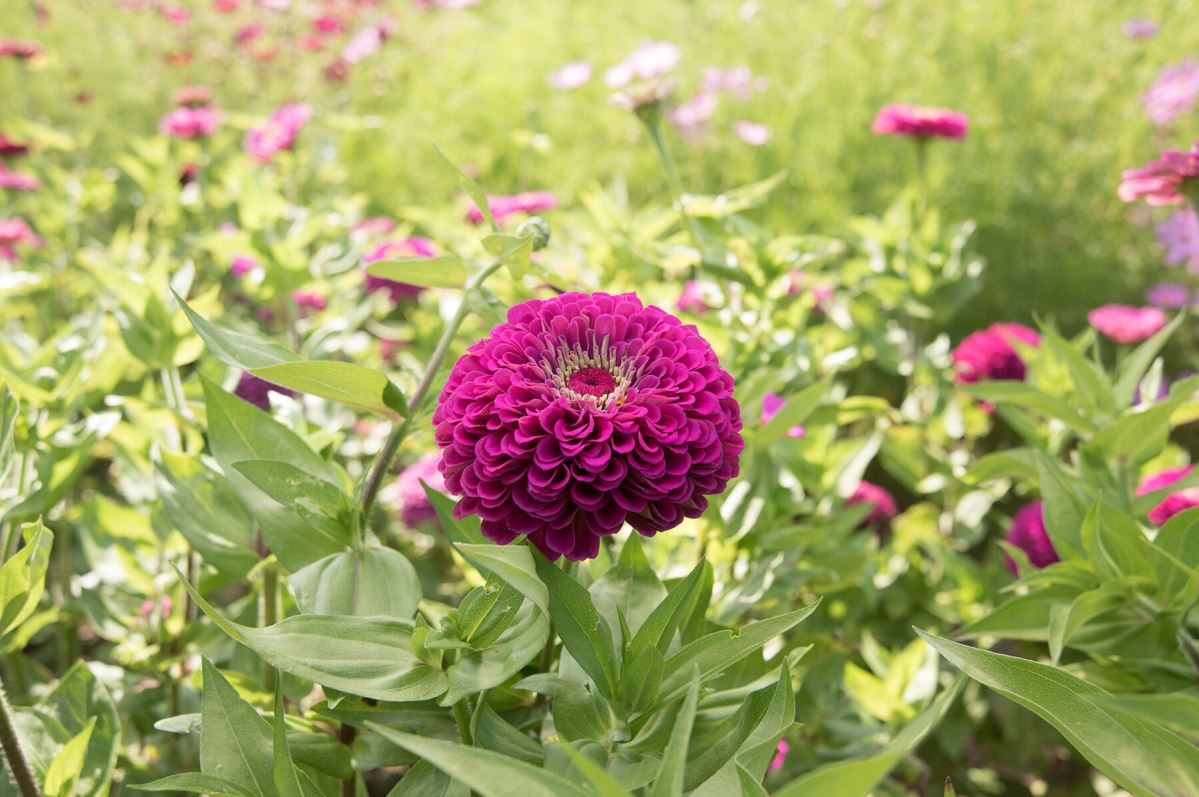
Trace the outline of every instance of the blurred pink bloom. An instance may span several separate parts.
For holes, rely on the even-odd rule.
[[[1134,18],[1126,22],[1122,29],[1123,34],[1128,38],[1134,39],[1151,38],[1157,35],[1159,31],[1159,26],[1151,20],[1144,18]]]
[[[622,88],[634,80],[649,81],[662,76],[675,68],[681,58],[681,51],[675,44],[663,41],[647,41],[640,45],[622,61],[607,70],[604,75],[604,83],[610,88]]]
[[[373,26],[358,31],[346,44],[342,51],[341,58],[346,64],[354,64],[377,52],[381,47],[386,37],[385,32],[381,27]]]
[[[703,69],[702,76],[702,83],[703,91],[711,93],[726,93],[742,101],[749,100],[757,92],[765,89],[769,84],[769,80],[765,78],[754,78],[748,66],[742,65],[724,70],[715,66],[708,66]]]
[[[381,234],[387,234],[395,230],[396,224],[392,219],[385,217],[371,217],[362,220],[354,225],[350,230],[351,234],[360,234],[366,236],[371,236]]]
[[[1049,536],[1043,518],[1043,502],[1039,500],[1025,505],[1015,515],[1011,527],[1005,537],[1007,542],[1027,554],[1030,564],[1038,570],[1061,560]],[[1005,563],[1014,576],[1018,574],[1018,569],[1014,560],[1005,553]]]
[[[780,739],[777,745],[775,754],[768,766],[768,771],[773,772],[777,771],[783,767],[790,748],[789,744],[786,739]]]
[[[1191,190],[1199,183],[1199,142],[1190,151],[1166,150],[1161,153],[1159,160],[1150,162],[1144,168],[1123,171],[1122,180],[1117,192],[1120,199],[1128,203],[1142,197],[1150,206],[1159,206],[1179,204],[1184,201],[1184,191]]]
[[[942,138],[955,140],[964,138],[967,133],[967,118],[965,114],[950,109],[893,104],[882,107],[876,116],[872,126],[873,132],[880,135],[899,135],[918,138]]]
[[[897,516],[898,510],[895,500],[888,491],[876,484],[862,480],[855,489],[852,495],[845,502],[846,506],[853,506],[861,504],[868,504],[873,508],[859,526],[863,528],[870,525],[889,526],[891,520]]]
[[[37,248],[43,247],[46,241],[36,234],[24,219],[17,217],[6,219],[0,219],[0,259],[14,261],[18,259],[16,254],[15,247],[22,246]]]
[[[712,116],[718,105],[717,94],[701,92],[693,96],[690,100],[675,107],[668,112],[667,119],[678,128],[681,134],[687,138],[694,138],[703,130],[705,122]]]
[[[240,6],[240,0],[214,0],[214,9],[220,13],[230,13],[236,11]]]
[[[1194,306],[1199,301],[1199,297],[1192,296],[1190,291],[1186,285],[1176,282],[1164,281],[1155,284],[1146,290],[1146,302],[1156,307],[1168,309],[1178,309],[1190,305]]]
[[[316,310],[324,310],[327,305],[325,298],[316,293],[307,291],[294,291],[291,296],[298,307]]]
[[[298,134],[312,116],[311,107],[306,104],[298,103],[283,106],[277,109],[264,126],[251,129],[247,134],[245,145],[247,151],[263,164],[269,162],[275,154],[292,147]]]
[[[785,406],[787,398],[769,391],[763,398],[762,403],[761,421],[763,425],[767,423]],[[802,425],[794,425],[788,429],[787,436],[794,438],[802,438],[806,436],[806,431]]]
[[[28,144],[17,142],[0,133],[0,157],[9,158],[25,155],[29,153],[31,148]]]
[[[259,267],[258,261],[252,257],[245,255],[235,255],[230,262],[230,273],[236,278],[242,278]]]
[[[1026,365],[1017,352],[1013,344],[1018,342],[1030,346],[1039,346],[1040,340],[1039,335],[1031,329],[1015,323],[1000,323],[972,333],[964,338],[952,352],[956,381],[962,385],[991,380],[1005,380],[1022,381],[1026,374]]]
[[[1162,126],[1169,124],[1182,114],[1192,109],[1199,98],[1199,64],[1189,58],[1174,66],[1164,68],[1157,79],[1141,98],[1149,118],[1155,125]]]
[[[404,239],[395,239],[384,242],[363,257],[364,266],[377,262],[407,257],[432,257],[436,255],[436,249],[429,239],[416,236],[411,236]],[[425,289],[421,287],[364,273],[364,288],[369,293],[384,291],[388,293],[392,302],[396,303],[403,299],[417,296]]]
[[[698,315],[702,315],[711,309],[705,298],[703,287],[699,281],[689,279],[684,285],[676,304],[677,309],[682,312],[686,312]]]
[[[13,57],[19,60],[27,61],[39,55],[43,52],[43,48],[36,43],[16,40],[0,40],[0,57]]]
[[[192,85],[179,88],[172,95],[172,99],[176,105],[196,107],[210,105],[212,98],[212,93],[209,87],[201,85]]]
[[[436,521],[437,515],[421,483],[423,481],[434,491],[445,492],[444,479],[438,467],[442,454],[438,451],[425,455],[401,472],[396,481],[400,506],[400,519],[408,528]]]
[[[547,79],[552,87],[563,90],[569,90],[581,87],[590,80],[592,73],[592,65],[586,61],[580,61],[567,64],[552,72]]]
[[[37,191],[41,186],[40,182],[36,177],[8,169],[0,164],[0,189],[5,189],[23,191]]]
[[[160,605],[160,615],[164,619],[169,617],[173,604],[172,599],[168,596],[163,596],[157,601],[148,599],[142,602],[139,607],[139,614],[144,618],[148,618],[154,610],[156,602]]]
[[[219,112],[207,106],[201,107],[179,107],[169,112],[161,119],[158,130],[163,134],[182,139],[206,138],[213,134],[220,120]]]
[[[739,138],[744,142],[752,146],[761,146],[767,143],[771,139],[772,135],[770,128],[765,125],[742,120],[735,123],[734,129]]]
[[[430,9],[435,8],[445,10],[463,10],[478,5],[482,0],[414,0],[414,4],[417,8],[424,9]]]
[[[315,31],[325,34],[337,33],[344,30],[344,23],[339,19],[335,17],[327,15],[323,15],[313,19],[313,27]]]
[[[253,22],[245,25],[238,29],[234,36],[234,43],[241,45],[248,44],[261,36],[265,31],[265,25],[261,22]]]
[[[307,52],[319,52],[325,50],[328,46],[326,40],[318,36],[312,35],[303,35],[296,38],[296,46],[300,49]]]
[[[384,338],[380,338],[378,342],[380,358],[385,361],[389,361],[393,359],[397,351],[405,345],[402,341]]]
[[[192,17],[191,12],[187,9],[179,6],[163,4],[158,7],[159,14],[164,18],[173,23],[182,25],[189,23]]]
[[[1165,251],[1165,261],[1168,266],[1184,265],[1190,273],[1199,273],[1199,216],[1194,209],[1187,207],[1172,213],[1156,230],[1158,240]]]
[[[1165,524],[1174,514],[1199,505],[1199,488],[1191,487],[1168,494],[1159,504],[1149,511],[1148,520],[1156,525]],[[1193,465],[1164,470],[1145,477],[1138,486],[1136,493],[1138,497],[1164,489],[1193,474]]]
[[[555,194],[548,191],[534,191],[510,195],[491,195],[487,197],[488,205],[497,224],[502,224],[505,219],[516,214],[530,214],[552,209],[558,205]],[[473,203],[467,213],[467,221],[478,224],[484,220],[484,214]]]
[[[1156,307],[1137,307],[1115,304],[1110,304],[1094,309],[1088,313],[1088,320],[1090,324],[1112,340],[1121,343],[1132,343],[1147,339],[1167,324],[1167,318],[1164,312]]]
[[[739,6],[739,15],[743,21],[750,21],[757,17],[760,10],[760,4],[754,0],[747,0]]]

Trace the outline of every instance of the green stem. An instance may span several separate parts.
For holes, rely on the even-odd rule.
[[[916,149],[916,195],[918,222],[922,224],[928,208],[929,194],[927,168],[927,140],[918,137],[915,141]]]
[[[683,198],[685,193],[676,163],[666,143],[660,118],[652,121],[646,121],[646,125],[666,173],[672,196],[673,201],[681,216],[696,247],[702,254],[704,250],[702,233],[696,220],[688,214]]]
[[[356,736],[356,729],[348,723],[343,722],[339,730],[339,741],[348,748],[351,747]],[[342,797],[356,797],[356,785],[357,775],[352,772],[350,776],[342,781],[340,791]]]
[[[0,683],[0,745],[3,749],[4,756],[22,797],[39,797],[40,791],[34,773],[17,734],[12,710],[7,698],[2,681]]]
[[[278,570],[275,564],[271,563],[263,569],[261,612],[261,626],[265,628],[277,624],[279,617],[279,577]],[[269,691],[275,688],[277,674],[273,665],[263,662],[263,685]]]
[[[448,323],[437,343],[420,381],[408,401],[408,412],[402,423],[394,429],[376,458],[361,491],[362,516],[367,518],[391,463],[401,444],[411,429],[413,418],[417,416],[458,330],[465,318],[469,309],[471,295],[482,285],[484,281],[503,265],[502,261],[495,260],[470,279],[465,287],[462,300],[455,314]]]
[[[473,741],[470,724],[470,709],[465,698],[453,704],[452,710],[458,729],[461,741],[464,745],[473,746]]]

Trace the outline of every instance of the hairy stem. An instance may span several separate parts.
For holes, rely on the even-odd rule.
[[[470,709],[465,698],[453,704],[452,710],[458,729],[461,741],[464,745],[473,746],[473,741],[470,724]]]
[[[0,681],[0,745],[3,749],[4,756],[22,797],[39,797],[40,791],[32,768],[17,735],[13,713],[5,692],[3,685]]]

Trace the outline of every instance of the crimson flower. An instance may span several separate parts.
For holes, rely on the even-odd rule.
[[[872,129],[877,135],[898,135],[922,139],[941,138],[956,140],[964,138],[967,133],[968,122],[965,114],[951,109],[894,104],[889,104],[880,109],[873,122]]]
[[[1043,568],[1060,560],[1049,536],[1043,518],[1043,502],[1039,500],[1030,503],[1019,510],[1015,516],[1012,525],[1005,538],[1007,542],[1027,554],[1030,562],[1035,568]],[[1005,554],[1005,564],[1014,575],[1018,573],[1015,561]]]
[[[1183,202],[1187,191],[1199,191],[1199,142],[1188,151],[1166,150],[1161,153],[1159,160],[1153,161],[1142,168],[1124,171],[1118,193],[1120,199],[1128,203],[1142,197],[1151,206],[1175,205]]]

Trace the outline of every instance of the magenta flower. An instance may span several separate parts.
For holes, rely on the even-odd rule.
[[[220,113],[206,105],[201,107],[178,107],[167,113],[161,120],[158,128],[160,133],[182,139],[206,138],[213,134],[220,120]]]
[[[488,196],[488,205],[497,224],[502,224],[504,220],[513,215],[537,213],[555,208],[557,204],[555,193],[547,191],[535,191],[509,195]],[[481,223],[485,218],[480,209],[472,203],[467,215],[467,220],[476,224]]]
[[[677,310],[698,315],[702,315],[711,309],[705,298],[703,286],[696,280],[688,280],[684,285],[676,304]]]
[[[962,340],[952,353],[957,383],[968,384],[991,380],[1003,380],[1024,381],[1027,367],[1012,344],[1017,342],[1030,346],[1039,346],[1040,338],[1036,332],[1019,324],[1001,323],[972,333]]]
[[[298,307],[320,311],[325,309],[327,305],[326,299],[320,295],[314,292],[297,290],[292,293],[293,300]]]
[[[722,369],[713,350],[694,327],[656,307],[643,305],[635,294],[567,293],[547,300],[533,299],[510,308],[507,319],[456,362],[433,416],[437,443],[442,449],[441,469],[450,492],[464,496],[454,509],[458,517],[479,514],[483,535],[503,545],[523,534],[548,558],[588,559],[597,556],[601,537],[617,533],[626,522],[646,537],[673,528],[687,517],[699,517],[707,507],[707,496],[720,493],[739,470],[742,423],[731,376]]]
[[[359,234],[365,237],[370,237],[376,235],[385,235],[394,231],[397,225],[392,219],[385,217],[372,217],[364,219],[353,226],[350,230],[351,234]]]
[[[1142,197],[1151,206],[1173,205],[1183,203],[1185,191],[1194,190],[1199,180],[1199,142],[1190,151],[1166,150],[1162,152],[1159,160],[1151,162],[1141,169],[1128,170],[1122,173],[1122,181],[1117,192],[1120,199],[1128,203]]]
[[[768,772],[774,772],[779,770],[784,766],[786,758],[789,753],[790,747],[786,739],[780,739],[777,745],[775,754],[768,766]]]
[[[1088,313],[1088,320],[1091,325],[1111,339],[1119,343],[1134,343],[1147,339],[1167,324],[1166,314],[1158,307],[1134,307],[1126,305],[1111,304],[1094,309]]]
[[[1164,281],[1155,284],[1146,290],[1146,301],[1153,306],[1166,309],[1179,309],[1199,302],[1199,297],[1192,296],[1188,287],[1181,283],[1168,281]]]
[[[1172,122],[1179,116],[1191,110],[1199,99],[1199,64],[1189,58],[1174,66],[1164,68],[1157,79],[1141,98],[1149,118],[1156,126],[1165,126]]]
[[[12,170],[7,169],[2,165],[0,165],[0,189],[5,189],[21,191],[34,191],[39,190],[41,186],[40,182],[36,177]]]
[[[735,123],[734,129],[738,137],[744,142],[752,146],[762,146],[769,142],[772,136],[772,132],[768,126],[743,120]]]
[[[1193,208],[1186,207],[1174,212],[1162,224],[1157,226],[1156,230],[1158,241],[1165,251],[1164,258],[1167,266],[1185,266],[1190,273],[1199,273],[1199,216]]]
[[[667,119],[678,128],[681,134],[686,138],[694,138],[701,133],[707,120],[711,118],[718,104],[717,94],[701,92],[695,95],[689,100],[671,109],[667,115]]]
[[[437,519],[436,512],[421,484],[422,481],[435,491],[444,492],[445,488],[444,479],[438,467],[442,456],[435,452],[422,457],[403,471],[398,477],[396,483],[400,508],[400,518],[405,526],[413,527],[429,523]]]
[[[24,219],[17,217],[6,219],[0,219],[0,260],[17,261],[16,246],[35,248],[41,248],[45,243],[44,239],[37,235]]]
[[[1017,512],[1005,539],[1010,544],[1027,554],[1030,563],[1036,568],[1043,568],[1060,560],[1049,536],[1043,518],[1043,501],[1037,500],[1026,505]],[[1018,569],[1014,560],[1005,553],[1005,563],[1014,576],[1018,574]]]
[[[240,398],[264,410],[269,410],[270,405],[268,393],[273,392],[287,396],[296,396],[295,391],[275,384],[247,372],[243,372],[233,393]]]
[[[245,255],[235,255],[230,262],[230,273],[236,278],[242,278],[259,267],[258,261],[252,257]]]
[[[25,155],[29,153],[31,148],[28,144],[17,142],[0,133],[0,157],[9,158]]]
[[[243,26],[237,30],[234,36],[234,42],[239,45],[249,44],[261,36],[265,31],[265,25],[261,22],[253,22]]]
[[[1191,487],[1168,494],[1159,504],[1149,511],[1147,520],[1156,525],[1163,525],[1175,514],[1199,505],[1199,488]],[[1165,489],[1194,473],[1192,465],[1164,470],[1148,476],[1141,481],[1136,491],[1137,497]]]
[[[871,510],[858,527],[863,528],[874,525],[884,528],[888,527],[890,523],[898,514],[898,507],[892,495],[885,488],[867,481],[861,480],[851,495],[845,502],[846,507],[864,504],[871,506]]]
[[[312,110],[309,105],[300,103],[282,106],[275,111],[265,125],[248,131],[245,144],[246,151],[262,163],[267,163],[279,152],[290,149],[293,145],[299,133],[312,116]]]
[[[193,85],[189,86],[185,86],[172,93],[172,100],[179,106],[197,107],[209,105],[212,99],[212,92],[207,86],[199,85]]]
[[[653,81],[676,68],[681,56],[681,50],[673,43],[662,41],[647,41],[640,45],[622,61],[607,70],[604,75],[604,84],[612,89],[623,88],[635,80],[644,81]]]
[[[28,61],[41,54],[45,50],[39,45],[32,42],[13,40],[0,40],[0,57],[12,57],[22,61]]]
[[[763,398],[762,402],[761,421],[763,425],[769,422],[786,404],[786,398],[772,392],[768,392]],[[802,425],[794,425],[788,429],[787,436],[794,438],[802,438],[806,436],[806,431]]]
[[[950,109],[893,104],[882,107],[876,116],[872,126],[873,132],[879,135],[900,135],[922,139],[941,138],[956,140],[964,138],[967,133],[967,118],[965,114]]]
[[[592,65],[586,61],[578,61],[564,65],[550,74],[548,78],[549,85],[559,90],[570,90],[578,88],[584,85],[590,80],[592,73]]]
[[[184,25],[191,21],[192,15],[188,9],[179,6],[163,4],[158,7],[159,14],[165,19],[175,24]]]
[[[431,241],[422,237],[412,236],[407,238],[385,241],[363,257],[363,264],[368,265],[381,261],[407,257],[432,257],[436,255],[436,251]],[[418,296],[425,288],[379,277],[366,273],[364,277],[364,286],[368,293],[383,291],[388,292],[393,303],[397,303],[403,299]]]
[[[1142,39],[1155,37],[1159,31],[1159,26],[1154,21],[1144,18],[1134,18],[1125,23],[1122,30],[1124,36],[1131,39]]]

